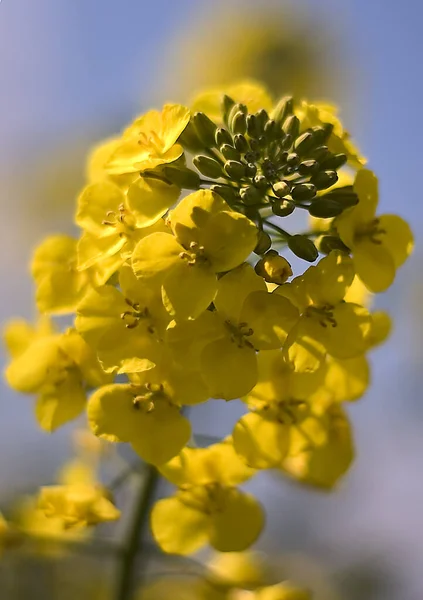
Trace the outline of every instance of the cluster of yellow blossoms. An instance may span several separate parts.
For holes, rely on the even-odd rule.
[[[385,339],[391,326],[387,315],[369,310],[371,294],[386,290],[412,249],[412,235],[407,224],[397,215],[376,216],[378,197],[377,181],[338,120],[333,107],[285,98],[275,105],[266,90],[254,82],[245,82],[198,95],[191,108],[169,104],[138,117],[118,138],[109,140],[93,151],[88,164],[88,182],[78,199],[76,223],[82,231],[78,240],[64,235],[48,237],[36,250],[32,261],[37,307],[42,316],[34,327],[18,319],[9,324],[4,335],[12,359],[5,372],[9,385],[20,392],[37,395],[35,414],[41,428],[51,432],[86,411],[92,433],[110,442],[125,442],[178,488],[173,496],[159,500],[152,509],[151,522],[154,539],[165,552],[188,554],[207,544],[222,552],[243,551],[258,538],[265,520],[258,500],[237,487],[261,469],[278,469],[298,481],[330,489],[348,469],[353,457],[353,441],[344,403],[362,397],[369,383],[368,350]],[[245,402],[246,410],[229,437],[206,448],[196,447],[189,420],[189,408],[213,398],[228,401],[239,398]],[[48,515],[65,514],[69,525],[81,518],[72,495],[57,489],[42,491],[40,504]],[[117,517],[107,498],[103,495],[80,500],[87,524]],[[310,214],[310,231],[290,234],[280,225],[296,210]],[[62,333],[49,317],[76,312],[72,326]],[[285,250],[301,269],[295,278],[289,260],[279,253]],[[317,264],[303,270],[306,261]]]

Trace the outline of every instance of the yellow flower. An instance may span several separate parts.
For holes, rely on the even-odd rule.
[[[107,382],[108,377],[102,370],[95,356],[89,347],[79,335],[72,329],[62,334],[50,333],[40,337],[35,336],[25,347],[21,347],[19,352],[12,354],[12,360],[6,369],[5,376],[8,383],[12,388],[22,393],[37,394],[35,413],[39,425],[46,431],[52,431],[77,417],[85,409],[87,388],[97,386]],[[11,335],[10,329],[8,335],[10,340]]]
[[[264,587],[254,593],[253,600],[312,600],[312,596],[310,592],[293,585],[287,582],[286,582]]]
[[[137,118],[131,126],[124,132],[120,143],[113,151],[106,166],[107,172],[112,175],[120,175],[141,172],[177,160],[183,153],[183,149],[177,142],[188,123],[190,118],[190,111],[185,107],[178,104],[166,104],[161,112],[152,110]]]
[[[41,488],[38,498],[37,507],[49,518],[57,518],[62,524],[64,529],[82,528],[96,525],[103,522],[114,521],[120,518],[120,512],[114,505],[107,490],[100,485],[84,483],[74,483],[76,484],[51,486]]]
[[[78,331],[92,348],[96,350],[98,358],[106,372],[126,373],[147,370],[153,368],[163,352],[161,341],[170,318],[161,301],[160,288],[145,284],[136,278],[129,266],[122,266],[119,275],[119,290],[110,284],[90,290],[78,306],[75,324]]]
[[[321,372],[306,374],[295,372],[292,366],[285,360],[281,351],[276,350],[260,353],[258,357],[259,371],[259,382],[244,399],[251,411],[242,417],[235,426],[232,436],[235,450],[251,467],[259,469],[271,468],[280,465],[289,451],[293,452],[292,433],[295,429],[301,429],[304,422],[315,423],[314,437],[319,435],[319,423],[313,416],[310,406],[309,398],[320,386],[322,379]],[[321,436],[325,435],[323,430]]]
[[[238,398],[248,393],[257,382],[257,351],[281,348],[291,327],[298,321],[298,310],[286,299],[269,293],[262,278],[256,275],[252,267],[246,263],[219,278],[214,304],[216,311],[207,312],[191,323],[178,322],[170,325],[167,334],[167,342],[176,355],[184,349],[185,357],[198,365],[212,397],[228,400]]]
[[[324,443],[315,444],[310,438],[309,432],[304,426],[302,435],[304,440],[308,442],[308,447],[298,454],[298,441],[294,440],[295,446],[294,453],[287,456],[282,463],[282,470],[291,477],[301,482],[326,489],[330,489],[334,487],[342,476],[346,473],[354,458],[354,448],[350,426],[346,414],[340,405],[333,404],[321,418],[327,432],[327,437]]]
[[[161,284],[164,304],[170,313],[177,319],[196,318],[211,304],[217,292],[217,274],[232,270],[244,261],[255,248],[257,241],[257,227],[244,216],[232,210],[226,202],[216,194],[208,190],[200,190],[184,198],[168,217],[174,235],[159,232],[146,237],[137,244],[132,255],[132,266],[136,276],[145,281],[155,280]]]
[[[342,153],[347,155],[350,166],[355,169],[359,169],[366,163],[366,159],[362,156],[359,151],[351,141],[349,132],[344,130],[337,116],[337,109],[335,106],[323,103],[311,104],[307,102],[302,102],[296,111],[301,121],[302,131],[310,127],[319,126],[325,123],[330,123],[333,127],[332,133],[328,141],[327,145],[330,151],[336,154]]]
[[[413,245],[413,237],[409,226],[401,217],[391,214],[383,215],[377,218],[376,213],[378,201],[378,188],[376,176],[370,170],[362,169],[357,174],[354,184],[354,188],[359,198],[359,203],[354,207],[346,211],[335,220],[334,224],[342,241],[351,249],[354,259],[354,266],[357,274],[369,290],[376,293],[386,290],[393,282],[396,270],[403,264],[412,251]]]
[[[261,507],[253,497],[234,487],[249,478],[254,472],[243,464],[237,456],[229,440],[203,449],[186,448],[180,454],[161,469],[162,473],[179,488],[175,495],[158,501],[154,506],[151,513],[151,524],[153,536],[163,551],[178,554],[190,554],[208,543],[217,550],[224,552],[242,551],[254,543],[262,530],[264,519]]]
[[[189,422],[180,412],[181,405],[190,405],[205,401],[208,397],[208,391],[198,373],[181,370],[174,366],[168,359],[161,367],[135,375],[130,375],[131,383],[110,385],[97,389],[89,400],[87,413],[91,429],[96,435],[113,442],[128,442],[143,459],[154,464],[162,464],[178,454],[190,439],[191,429]]]
[[[83,270],[108,258],[107,271],[110,277],[130,255],[133,248],[137,241],[155,231],[166,231],[161,218],[177,200],[180,192],[179,188],[159,180],[139,178],[129,187],[127,194],[110,180],[89,184],[79,196],[76,222],[84,231],[78,243],[78,269]]]
[[[77,305],[88,289],[92,280],[92,274],[87,271],[81,272],[76,269],[77,258],[76,254],[77,240],[67,235],[48,236],[37,248],[34,253],[31,265],[31,272],[36,284],[36,296],[37,308],[42,312],[61,314],[74,311]]]
[[[339,359],[350,359],[364,353],[367,347],[365,338],[371,326],[371,320],[368,311],[360,305],[344,301],[344,296],[354,280],[354,269],[352,259],[344,254],[333,251],[319,262],[316,267],[310,267],[303,276],[295,279],[290,284],[285,284],[276,289],[274,293],[288,297],[297,305],[301,312],[301,317],[291,331],[284,349],[289,360],[293,362],[297,371],[312,371],[320,366],[326,354]]]
[[[252,80],[245,80],[229,86],[203,91],[196,95],[192,102],[192,112],[200,111],[205,113],[212,121],[222,122],[222,100],[224,95],[228,96],[236,103],[245,104],[251,114],[261,109],[270,111],[273,103],[269,93],[261,84]]]

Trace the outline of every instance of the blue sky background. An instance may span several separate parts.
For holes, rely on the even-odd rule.
[[[388,345],[373,353],[373,386],[363,402],[351,408],[359,453],[357,463],[341,492],[332,498],[283,488],[260,479],[257,484],[265,497],[270,519],[277,519],[289,532],[287,544],[268,530],[263,543],[280,550],[304,550],[331,566],[369,555],[375,564],[392,564],[398,581],[391,598],[417,600],[423,596],[421,578],[423,481],[421,475],[423,402],[421,393],[423,292],[421,236],[423,215],[421,185],[423,128],[421,120],[423,40],[422,32],[423,6],[419,0],[337,0],[306,0],[298,3],[341,33],[342,45],[333,50],[355,65],[348,85],[356,110],[348,109],[348,125],[380,179],[381,211],[399,213],[411,222],[417,238],[415,256],[400,273],[394,288],[377,299],[377,305],[389,309],[395,320],[395,331]],[[33,202],[30,183],[42,177],[48,154],[75,144],[77,170],[82,171],[83,149],[93,139],[115,132],[136,113],[149,107],[152,101],[165,101],[164,90],[169,90],[170,67],[166,57],[172,56],[172,41],[198,17],[206,4],[198,0],[144,2],[140,0],[3,0],[0,4],[0,270],[1,282],[0,319],[32,315],[32,300],[27,265],[31,247],[44,233],[67,229],[70,212]],[[0,500],[33,484],[48,481],[69,447],[69,429],[49,437],[39,431],[34,423],[30,400],[11,393],[0,383]],[[235,403],[229,407],[219,404],[213,414],[198,413],[198,422],[205,431],[228,433],[238,411]],[[289,511],[298,511],[298,522],[290,520]],[[303,542],[291,543],[308,529]]]

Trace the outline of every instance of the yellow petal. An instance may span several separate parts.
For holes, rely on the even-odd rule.
[[[369,332],[371,327],[371,317],[367,310],[362,306],[350,303],[341,303],[334,308],[333,315],[337,326],[332,326],[329,322],[326,327],[320,329],[320,340],[323,344],[330,355],[340,359],[346,359],[353,358],[364,353],[367,349],[366,336]]]
[[[190,112],[188,108],[179,104],[166,104],[163,108],[161,116],[161,130],[159,134],[161,139],[163,140],[163,152],[169,150],[178,139],[186,127],[190,119]]]
[[[180,192],[179,188],[174,185],[170,185],[162,181],[151,178],[143,178],[139,178],[129,187],[127,195],[127,204],[129,209],[135,218],[138,227],[144,227],[152,225],[162,217],[176,202],[179,196]]]
[[[152,369],[160,359],[161,353],[161,347],[155,336],[147,331],[145,327],[139,326],[132,329],[127,329],[122,321],[113,325],[104,332],[99,339],[96,346],[98,358],[104,370],[108,373],[116,373],[116,374],[141,372]]]
[[[279,422],[266,419],[256,413],[250,412],[242,417],[236,424],[232,434],[234,447],[237,453],[244,458],[248,465],[257,469],[265,469],[274,467],[280,464],[287,454],[289,447],[289,426]]]
[[[234,488],[229,488],[225,504],[222,510],[216,513],[212,516],[210,535],[210,544],[217,550],[221,552],[239,552],[244,550],[251,546],[258,538],[263,528],[265,519],[262,507],[252,495],[244,493]]]
[[[192,110],[205,112],[211,119],[219,122],[223,121],[221,112],[222,106],[222,100],[225,93],[237,103],[246,104],[250,112],[253,113],[263,108],[269,112],[272,107],[272,100],[267,90],[259,83],[252,80],[245,80],[235,84],[219,89],[207,90],[198,94],[194,99],[192,103]]]
[[[283,349],[283,354],[288,361],[294,365],[295,370],[301,373],[314,372],[321,366],[327,350],[320,339],[321,335],[319,324],[312,319],[307,318],[303,316],[292,329],[289,334]]]
[[[127,242],[124,236],[120,236],[115,230],[112,234],[105,237],[96,237],[84,232],[77,245],[78,267],[79,270],[85,270],[102,261],[107,260],[116,255],[115,260],[107,263],[107,268],[110,275],[114,273],[125,260],[118,254],[124,247]]]
[[[210,343],[203,350],[201,356],[201,372],[210,391],[210,395],[215,398],[221,398],[228,400],[239,398],[245,395],[253,388],[257,381],[257,361],[255,351],[247,346],[243,347],[239,347],[237,343],[228,338],[224,338]]]
[[[369,240],[362,240],[354,249],[354,263],[357,274],[365,285],[371,292],[378,293],[386,290],[393,282],[395,278],[395,263],[393,258],[384,245],[375,244]]]
[[[391,332],[392,328],[392,321],[390,316],[386,312],[380,311],[376,311],[371,314],[371,325],[370,330],[366,336],[366,340],[369,346],[373,347],[382,343],[388,338]]]
[[[413,235],[410,227],[407,222],[397,215],[387,214],[378,217],[379,222],[378,227],[385,232],[380,238],[385,249],[389,252],[393,259],[396,268],[400,267],[406,260],[413,250],[414,242]]]
[[[317,305],[335,305],[343,299],[354,279],[355,273],[353,260],[346,254],[336,251],[332,251],[329,255],[321,260],[315,268],[310,268],[305,274],[307,289],[312,302]]]
[[[41,428],[48,432],[52,432],[61,426],[73,420],[83,412],[86,402],[86,395],[78,378],[74,377],[67,377],[63,383],[40,395],[37,400],[35,410],[37,420]]]
[[[195,319],[210,305],[214,298],[217,290],[217,280],[215,275],[208,266],[204,266],[201,264],[190,265],[184,260],[179,260],[165,278],[163,282],[162,293],[163,304],[168,311],[170,315],[176,319]]]
[[[109,236],[113,227],[108,225],[104,225],[102,222],[107,219],[107,213],[110,211],[118,212],[120,205],[124,203],[125,197],[121,189],[110,181],[103,181],[96,183],[90,184],[84,188],[78,200],[78,207],[75,219],[77,225],[89,233],[98,237]]]
[[[182,260],[179,256],[184,250],[173,235],[161,232],[156,232],[140,240],[133,250],[131,263],[135,274],[138,278],[147,279],[152,279],[157,278],[162,280],[175,264]]]
[[[278,295],[262,291],[255,291],[248,295],[243,305],[240,318],[240,322],[245,322],[254,331],[249,339],[255,348],[262,350],[268,350],[280,348],[285,341],[290,331],[297,322],[299,317],[298,311],[291,303],[288,299]]]
[[[355,400],[359,398],[365,393],[370,382],[369,364],[365,356],[361,355],[354,358],[342,360],[338,359],[332,359],[328,361],[325,371],[324,381],[322,385],[323,391],[329,395],[330,400],[339,402]],[[311,397],[311,402],[319,398],[319,390]]]
[[[231,320],[233,322],[239,322],[242,307],[245,300],[250,293],[256,291],[262,291],[266,292],[266,285],[263,279],[257,275],[251,265],[244,263],[219,279],[218,284],[217,294],[214,300],[214,303],[220,315],[225,319]]]
[[[207,543],[209,519],[207,515],[179,501],[178,497],[170,497],[158,501],[153,507],[151,514],[151,526],[153,537],[163,551],[169,553],[187,555],[193,553]]]

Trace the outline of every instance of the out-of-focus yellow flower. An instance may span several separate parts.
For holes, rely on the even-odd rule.
[[[208,543],[217,550],[226,552],[241,551],[247,548],[256,540],[263,526],[264,518],[261,507],[251,495],[240,491],[235,486],[249,478],[254,472],[242,463],[234,451],[231,442],[228,440],[205,449],[185,448],[180,455],[161,468],[162,473],[173,483],[179,487],[176,495],[158,501],[152,509],[151,518],[152,533],[157,542],[165,552],[180,554],[190,554]]]
[[[53,486],[41,488],[38,498],[37,506],[47,518],[58,518],[64,529],[83,528],[95,525],[104,522],[118,520],[121,512],[116,508],[111,500],[107,491],[99,485],[86,483],[77,483],[60,486]]]
[[[355,270],[357,274],[369,290],[376,293],[386,290],[392,283],[395,277],[396,270],[403,264],[412,251],[413,245],[413,237],[409,226],[402,218],[397,215],[388,214],[377,217],[376,212],[378,201],[378,185],[376,176],[370,170],[362,169],[357,174],[354,184],[354,188],[359,198],[359,203],[337,218],[334,223],[341,239],[353,253]]]

